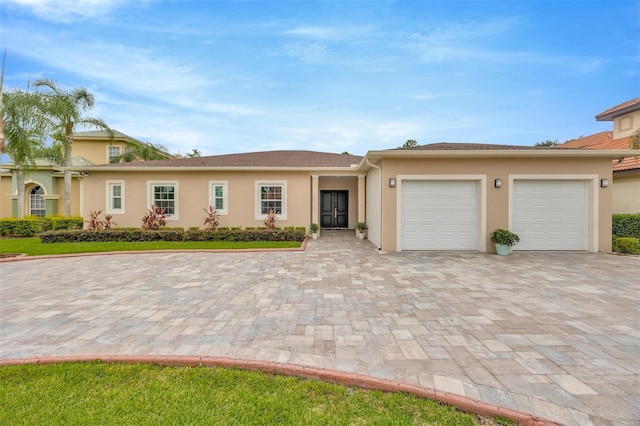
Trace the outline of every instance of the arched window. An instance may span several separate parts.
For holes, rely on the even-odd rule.
[[[30,194],[30,205],[29,203],[30,210],[30,214],[35,216],[44,217],[46,213],[46,205],[44,195],[44,190],[40,186],[36,186],[31,189]]]

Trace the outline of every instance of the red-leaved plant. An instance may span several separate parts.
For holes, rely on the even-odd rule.
[[[87,223],[87,229],[93,231],[97,231],[110,229],[112,225],[115,225],[116,223],[112,221],[112,215],[105,215],[104,220],[100,219],[100,214],[102,213],[102,209],[97,211],[90,211],[89,219],[84,222]]]
[[[220,214],[216,208],[212,206],[207,207],[209,208],[203,208],[203,209],[207,215],[204,221],[204,226],[207,231],[216,231],[219,225],[219,218]]]
[[[102,212],[102,210],[95,211],[91,210],[90,212],[89,219],[84,222],[87,223],[87,229],[91,231],[97,231],[102,230],[104,226],[103,222],[99,217]]]
[[[269,229],[274,230],[277,218],[276,215],[277,215],[277,211],[273,209],[270,209],[270,210],[264,221],[264,225]]]
[[[142,227],[143,230],[158,230],[160,227],[165,225],[165,209],[159,207],[153,204],[150,209],[147,209],[142,221],[143,222]]]

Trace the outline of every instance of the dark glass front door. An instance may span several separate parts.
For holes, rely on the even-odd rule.
[[[321,228],[344,228],[348,227],[348,191],[321,191],[321,201],[320,224]]]

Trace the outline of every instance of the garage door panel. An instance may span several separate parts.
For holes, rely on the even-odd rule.
[[[404,181],[402,185],[401,220],[402,234],[402,250],[477,250],[477,185],[475,181]]]
[[[512,231],[518,234],[521,239],[520,243],[513,248],[517,250],[587,250],[587,185],[585,180],[514,180],[512,202]]]

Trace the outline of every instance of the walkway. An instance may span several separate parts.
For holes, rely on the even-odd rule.
[[[61,355],[181,355],[227,357],[323,367],[431,387],[531,413],[570,425],[640,425],[640,258],[586,253],[517,253],[508,257],[474,253],[447,253],[435,252],[377,254],[370,242],[357,240],[352,232],[324,232],[318,241],[310,241],[306,252],[216,253],[175,253],[96,256],[0,263],[0,359]]]

